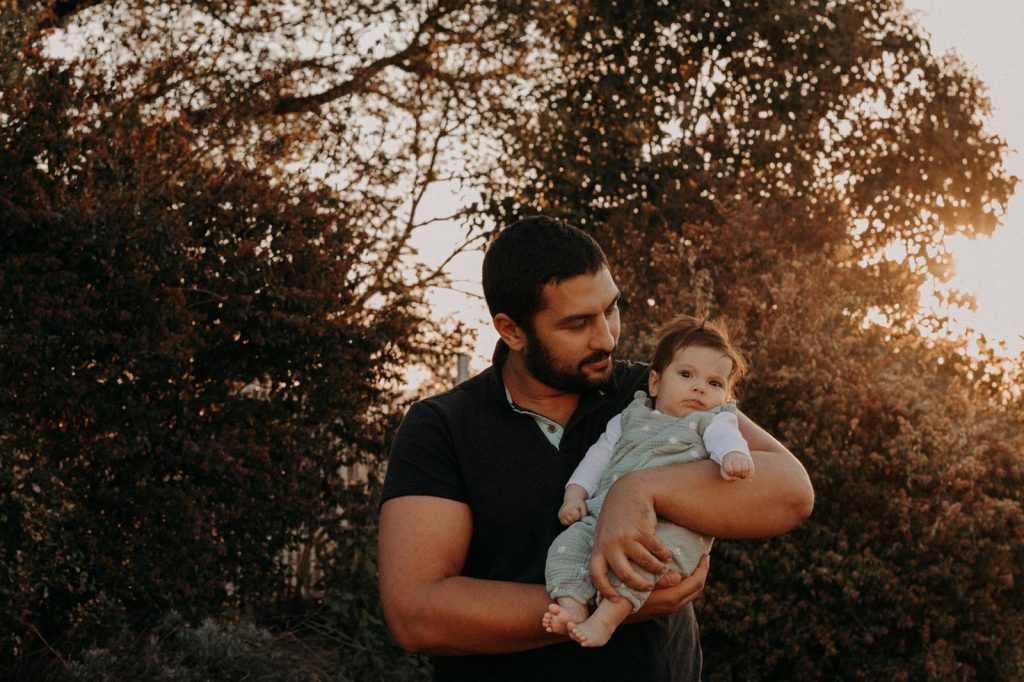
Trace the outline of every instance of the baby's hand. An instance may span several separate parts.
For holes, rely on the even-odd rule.
[[[723,459],[720,471],[723,478],[728,481],[732,481],[754,477],[754,464],[752,459],[744,453],[735,451],[726,454]]]
[[[562,524],[568,526],[584,517],[587,513],[587,508],[585,502],[580,500],[573,500],[564,502],[558,513],[558,518]]]

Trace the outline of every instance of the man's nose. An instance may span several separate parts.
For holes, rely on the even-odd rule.
[[[594,334],[591,341],[592,347],[596,349],[605,351],[610,353],[615,347],[615,340],[611,326],[610,321],[602,317],[598,320]]]

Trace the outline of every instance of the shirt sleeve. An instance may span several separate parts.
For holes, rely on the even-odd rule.
[[[381,496],[381,504],[392,498],[409,495],[421,495],[445,498],[463,502],[469,501],[448,424],[438,409],[426,402],[418,402],[411,406],[396,433],[391,449]]]
[[[749,447],[739,430],[738,420],[735,414],[731,412],[719,412],[705,430],[703,435],[705,446],[712,460],[721,465],[725,455],[731,452],[738,452],[750,457]]]
[[[592,496],[597,488],[603,474],[609,463],[615,447],[621,435],[621,413],[610,419],[605,430],[595,443],[590,447],[566,485],[574,484],[582,486],[587,491],[588,497]]]

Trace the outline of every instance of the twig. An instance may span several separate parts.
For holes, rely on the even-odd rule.
[[[54,648],[49,644],[36,627],[32,624],[15,615],[12,618],[20,623],[28,627],[39,639],[44,645],[57,659],[65,669],[69,669],[69,664],[65,658]]]

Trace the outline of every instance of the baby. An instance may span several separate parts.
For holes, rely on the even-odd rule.
[[[613,583],[624,598],[616,601],[598,599],[598,606],[588,618],[588,602],[599,596],[587,577],[596,520],[607,491],[619,477],[633,470],[709,458],[720,464],[721,476],[730,482],[753,477],[755,468],[746,443],[739,431],[731,390],[747,368],[741,353],[731,345],[724,324],[701,320],[681,315],[661,329],[647,384],[650,397],[638,391],[631,405],[610,420],[600,439],[590,448],[568,482],[558,517],[568,528],[557,537],[549,550],[545,572],[547,589],[553,600],[541,622],[548,632],[567,634],[586,648],[605,645],[619,624],[633,611],[640,609],[650,593],[632,590],[612,576]],[[689,576],[702,555],[710,550],[713,539],[659,519],[656,534],[674,554],[670,569]],[[653,582],[660,578],[634,568]]]

